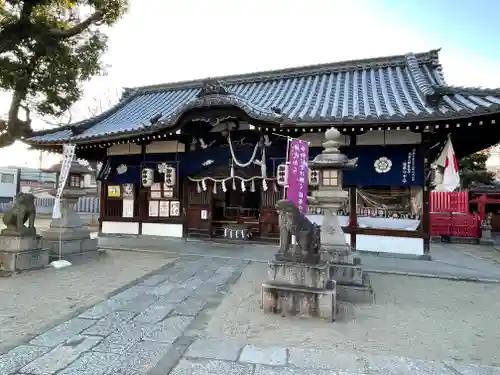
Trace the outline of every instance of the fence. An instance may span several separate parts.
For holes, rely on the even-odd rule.
[[[463,192],[431,192],[430,199],[430,228],[431,236],[463,237],[470,238],[481,238],[481,232],[480,226],[481,222],[479,215],[470,213],[469,210],[469,194],[467,190]]]
[[[430,212],[463,213],[469,212],[468,194],[467,190],[463,192],[431,192],[430,197]]]
[[[99,214],[100,201],[99,197],[80,197],[76,205],[76,211],[82,213],[95,214]],[[53,209],[55,198],[51,197],[45,197],[43,198],[36,198],[35,203],[37,213],[42,214],[51,214]],[[0,212],[5,212],[11,205],[11,203],[0,203]]]

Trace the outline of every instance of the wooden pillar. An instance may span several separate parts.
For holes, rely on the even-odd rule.
[[[421,144],[423,156],[423,171],[424,175],[423,196],[423,203],[420,229],[422,234],[424,247],[424,255],[430,255],[430,186],[429,175],[431,162],[429,158],[429,150],[431,145],[429,133],[424,132],[422,135],[422,142]]]
[[[350,238],[350,245],[352,249],[356,249],[357,244],[356,243],[356,233],[355,231],[358,226],[357,217],[357,191],[356,187],[349,187],[349,228],[351,229]],[[350,146],[356,146],[356,135],[350,135]]]
[[[138,235],[142,235],[143,224],[142,215],[139,215],[140,210],[139,209],[139,205],[141,204],[140,193],[141,188],[142,184],[141,180],[139,180],[139,184],[135,190],[135,197],[134,195],[135,205],[134,209],[136,213],[134,216],[138,217]],[[146,150],[146,144],[142,143],[144,144],[141,144],[141,160],[145,160]],[[147,199],[145,200],[146,204],[149,204],[149,200]]]
[[[105,214],[106,204],[107,184],[103,181],[99,181],[96,183],[100,184],[100,191],[99,212],[99,221],[98,219],[99,225],[99,233],[101,233],[102,232],[103,220]]]

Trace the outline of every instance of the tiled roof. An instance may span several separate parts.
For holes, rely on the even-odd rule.
[[[225,96],[211,95],[199,98],[205,81],[200,80],[137,88],[127,90],[123,100],[110,110],[101,115],[69,127],[73,132],[71,138],[69,130],[59,131],[30,138],[27,143],[58,143],[67,140],[81,141],[150,131],[154,128],[173,125],[183,112],[193,108],[221,104],[230,104],[242,109],[252,118],[273,121],[291,125],[320,125],[380,123],[453,118],[496,112],[500,112],[500,90],[453,87],[446,85],[438,58],[438,49],[429,52],[320,65],[276,71],[224,77],[213,79],[223,81],[227,91]],[[150,119],[160,114],[159,122],[151,125]]]

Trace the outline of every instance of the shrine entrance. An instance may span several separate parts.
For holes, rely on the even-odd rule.
[[[244,168],[234,168],[234,178],[230,177],[230,167],[218,167],[208,170],[205,174],[188,178],[185,184],[186,194],[186,227],[185,236],[190,237],[199,237],[218,240],[257,241],[277,240],[279,234],[277,213],[274,206],[280,195],[280,189],[270,180],[263,183],[260,167],[251,166]]]

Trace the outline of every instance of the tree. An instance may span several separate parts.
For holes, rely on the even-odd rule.
[[[467,188],[473,183],[477,183],[490,184],[494,181],[494,174],[486,170],[486,162],[489,156],[489,153],[485,151],[481,151],[462,158],[459,162],[460,176],[462,187]]]
[[[105,71],[101,58],[107,47],[106,27],[113,25],[126,11],[129,0],[0,0],[0,88],[13,94],[6,119],[0,119],[0,147],[8,146],[16,140],[29,136],[32,132],[30,115],[32,111],[42,116],[58,116],[66,112],[82,95],[82,83]],[[25,111],[25,117],[21,118],[21,110]]]

